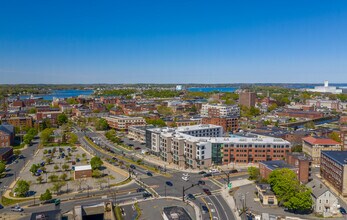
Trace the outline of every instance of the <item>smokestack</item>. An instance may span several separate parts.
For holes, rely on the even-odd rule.
[[[329,85],[329,83],[326,79],[324,82],[324,87],[328,87]]]

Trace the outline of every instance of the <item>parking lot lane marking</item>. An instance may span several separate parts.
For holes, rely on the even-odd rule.
[[[201,199],[205,204],[207,208],[208,206],[209,212],[210,220],[212,220],[212,214],[210,210],[210,208],[206,201],[202,196]]]

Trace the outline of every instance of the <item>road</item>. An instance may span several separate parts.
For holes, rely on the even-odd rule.
[[[6,170],[6,175],[5,177],[0,179],[0,191],[1,195],[5,189],[9,187],[18,176],[25,164],[32,159],[38,147],[39,143],[39,139],[35,139],[34,141],[33,139],[33,144],[25,149],[22,150],[21,155],[23,155],[23,159],[17,159],[17,163],[12,161],[11,163],[7,165]],[[14,156],[13,159],[15,159]]]

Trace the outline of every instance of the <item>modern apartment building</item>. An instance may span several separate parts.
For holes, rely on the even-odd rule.
[[[324,151],[341,151],[341,147],[340,143],[328,138],[324,138],[308,136],[302,139],[302,148],[304,153],[306,153],[312,157],[312,161],[314,165],[319,165],[320,163],[321,152]]]
[[[240,105],[248,107],[248,108],[253,107],[255,106],[256,100],[256,93],[248,91],[242,91],[241,93],[240,91],[239,98],[239,103]]]
[[[119,130],[128,130],[129,126],[142,126],[146,125],[145,119],[142,117],[134,117],[119,115],[117,116],[111,116],[105,117],[105,118],[107,122],[110,127]]]
[[[204,117],[238,117],[240,114],[240,108],[236,105],[231,105],[213,104],[203,104],[201,110],[201,116]]]
[[[19,116],[21,117],[15,117],[3,118],[2,121],[12,125],[12,126],[16,127],[29,128],[33,127],[33,121],[32,117],[23,117]]]
[[[154,128],[154,126],[150,125],[147,125],[143,126],[129,126],[128,131],[128,137],[133,139],[142,143],[145,143],[146,141],[146,130]]]
[[[197,126],[191,126],[176,128],[165,128],[149,129],[146,134],[151,138],[146,138],[147,147],[150,147],[153,152],[157,152],[164,161],[172,163],[184,168],[188,167],[195,168],[207,168],[213,164],[218,165],[233,163],[248,163],[259,162],[265,160],[279,160],[284,158],[286,153],[290,152],[290,143],[282,139],[261,136],[251,137],[252,138],[238,136],[226,137],[222,137],[223,131],[222,126],[210,125],[199,125]]]
[[[322,151],[321,154],[321,160],[320,167],[321,177],[325,179],[327,181],[343,196],[347,196],[347,151]]]
[[[239,118],[237,117],[205,117],[203,118],[202,119],[202,124],[211,124],[215,125],[222,126],[224,131],[229,132],[234,132],[238,131],[239,127]]]

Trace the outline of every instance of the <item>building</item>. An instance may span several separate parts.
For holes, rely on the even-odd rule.
[[[341,125],[340,128],[340,132],[341,146],[342,150],[347,150],[347,126],[345,125]]]
[[[325,217],[330,217],[339,213],[339,209],[338,211],[339,205],[338,198],[322,183],[318,180],[315,179],[305,185],[312,190],[312,198],[314,202],[313,209],[315,213],[322,214],[324,218]]]
[[[317,119],[320,118],[324,117],[324,113],[323,112],[311,111],[294,110],[288,109],[284,109],[284,110],[276,112],[276,115],[282,117],[299,118]]]
[[[114,115],[115,116],[111,116],[105,117],[105,118],[107,122],[110,127],[119,130],[126,130],[130,127],[128,126],[142,126],[146,125],[146,122],[144,118],[142,117],[133,117],[121,115],[116,116]]]
[[[234,132],[238,131],[239,127],[239,118],[237,117],[205,117],[203,118],[202,119],[202,124],[211,124],[215,125],[222,126],[224,131],[229,132]]]
[[[259,199],[262,204],[265,205],[278,205],[278,201],[277,198],[274,193],[271,189],[271,188],[270,184],[257,184],[256,187],[258,194]]]
[[[163,209],[162,216],[164,220],[192,220],[191,216],[188,213],[183,207],[176,206],[172,206],[170,207],[166,207]]]
[[[242,91],[241,93],[240,91],[239,98],[239,104],[243,106],[245,106],[249,108],[254,107],[256,102],[256,93],[248,91]]]
[[[319,165],[320,161],[321,151],[331,151],[333,150],[337,151],[341,151],[341,147],[340,143],[328,138],[322,138],[309,136],[304,138],[303,137],[302,142],[303,152],[306,153],[312,157],[312,161],[314,165]]]
[[[32,118],[28,116],[29,117],[11,117],[2,119],[3,122],[8,122],[6,123],[10,124],[15,127],[29,128],[33,127],[33,120]]]
[[[30,219],[31,220],[61,220],[62,218],[61,209],[56,209],[54,210],[44,211],[32,213]]]
[[[152,129],[156,127],[151,125],[146,125],[144,126],[129,126],[128,131],[128,137],[133,139],[142,143],[146,143],[146,130],[148,129]]]
[[[0,161],[8,161],[13,155],[13,148],[11,147],[1,147],[0,150]]]
[[[337,87],[333,86],[329,86],[329,83],[326,79],[324,82],[324,86],[315,86],[315,88],[313,89],[306,89],[307,91],[316,92],[325,93],[340,94],[342,93],[342,89],[337,89]]]
[[[201,110],[201,116],[204,117],[238,117],[240,114],[240,108],[236,105],[231,105],[213,104],[203,104]]]
[[[291,165],[297,168],[298,170],[298,178],[300,182],[305,184],[306,183],[312,180],[312,166],[311,168],[312,162],[312,158],[309,156],[303,153],[296,152],[286,153],[286,162]]]
[[[287,163],[283,160],[276,160],[272,161],[265,161],[259,162],[259,167],[260,175],[262,179],[268,179],[271,172],[277,169],[281,169],[285,168],[289,169],[293,171],[298,175],[299,173],[299,169]]]
[[[51,125],[53,126],[57,126],[58,124],[58,116],[63,113],[60,111],[52,110],[54,111],[47,111],[37,112],[36,115],[36,122],[37,124],[41,124],[44,120],[48,120]]]
[[[175,128],[162,128],[150,129],[146,131],[146,146],[159,155],[163,161],[175,164],[183,168],[207,168],[212,165],[226,165],[232,163],[255,163],[266,160],[279,160],[285,158],[286,153],[291,152],[291,144],[283,139],[256,135],[250,137],[246,137],[233,135],[229,137],[222,137],[223,133],[223,127],[214,125],[198,125]]]
[[[323,178],[328,182],[343,196],[347,196],[347,151],[322,151],[321,154],[320,173],[322,178]]]
[[[0,125],[0,147],[8,147],[12,145],[13,145],[14,141],[15,131],[13,126],[9,124],[4,124]]]
[[[74,171],[74,177],[75,181],[77,179],[81,179],[85,178],[92,177],[92,169],[91,165],[84,165],[82,166],[75,166],[74,169],[75,173]]]

